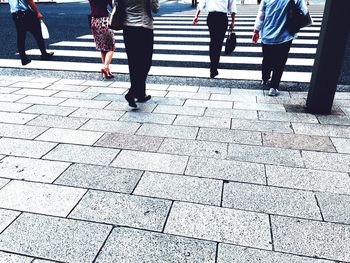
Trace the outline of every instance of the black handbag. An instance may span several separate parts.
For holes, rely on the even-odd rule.
[[[299,32],[301,28],[308,26],[312,24],[312,19],[308,11],[306,15],[304,15],[300,9],[296,4],[294,0],[290,0],[287,15],[287,22],[286,24],[288,32],[292,34],[295,34]]]
[[[122,30],[124,26],[125,16],[125,8],[123,0],[115,0],[114,2],[113,9],[109,17],[108,21],[108,25],[110,29],[117,30]]]
[[[91,24],[92,18],[91,14],[88,14],[87,16],[89,29],[91,29]]]
[[[228,31],[228,34],[225,45],[225,53],[226,55],[230,55],[234,50],[236,46],[237,41],[236,34],[234,33],[232,28],[231,27]]]

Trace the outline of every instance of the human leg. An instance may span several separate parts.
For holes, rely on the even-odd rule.
[[[23,13],[14,13],[12,15],[16,30],[17,34],[17,47],[18,51],[21,61],[22,65],[25,65],[31,62],[31,61],[27,56],[25,52],[25,47],[26,31],[26,27],[24,18],[25,14]]]
[[[273,50],[273,46],[271,45],[262,44],[263,59],[262,62],[262,84],[266,86],[271,77],[272,68],[272,64],[274,55]]]
[[[289,42],[281,43],[283,44],[274,45],[274,53],[273,72],[271,80],[271,87],[277,89],[279,86],[280,82],[288,56],[289,51],[292,43],[292,41],[287,41]]]

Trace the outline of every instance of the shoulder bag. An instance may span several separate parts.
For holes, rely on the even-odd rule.
[[[299,32],[301,28],[308,26],[312,24],[312,19],[308,11],[306,15],[305,16],[297,5],[296,6],[295,0],[290,0],[287,15],[287,24],[286,22],[287,29],[291,34],[295,34]]]
[[[123,0],[115,0],[114,3],[113,8],[108,20],[108,25],[110,29],[117,30],[122,30],[124,26],[125,16],[125,6]]]
[[[230,55],[234,50],[236,46],[237,38],[236,39],[236,34],[234,33],[232,28],[229,28],[228,33],[228,34],[225,45],[225,53],[226,55]]]

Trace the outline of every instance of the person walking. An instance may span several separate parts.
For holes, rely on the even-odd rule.
[[[194,17],[193,22],[194,26],[198,24],[198,18],[201,11],[205,10],[208,12],[207,21],[207,25],[209,30],[210,38],[209,50],[210,62],[210,78],[215,78],[218,74],[219,61],[224,39],[228,24],[228,19],[227,14],[231,15],[231,19],[230,28],[234,29],[235,17],[236,12],[237,14],[236,0],[202,0],[199,5]]]
[[[112,8],[112,0],[89,0],[91,12],[91,30],[95,41],[96,49],[100,51],[101,53],[102,66],[101,71],[102,76],[106,79],[110,79],[115,77],[110,70],[110,65],[113,58],[115,47],[115,43],[114,34],[113,30],[109,29],[108,24],[108,19],[109,13],[107,9],[109,4]]]
[[[159,0],[123,0],[125,5],[125,19],[123,31],[123,35],[128,61],[131,86],[125,97],[130,107],[137,107],[135,100],[136,98],[138,102],[145,102],[152,98],[150,95],[146,95],[146,80],[152,63],[154,36],[153,28],[153,19],[152,12],[155,13],[159,10]]]
[[[287,14],[290,0],[262,0],[260,5],[255,23],[252,41],[256,44],[261,37],[263,58],[262,63],[262,86],[269,88],[268,96],[275,96],[279,93],[278,89],[280,82],[288,56],[292,41],[295,37],[295,35],[288,32],[286,26]],[[308,11],[304,0],[294,0],[303,13],[305,15]]]
[[[28,65],[31,61],[28,57],[25,52],[25,46],[26,32],[30,32],[34,37],[39,48],[41,53],[41,59],[46,60],[51,59],[54,53],[46,51],[45,43],[42,35],[40,22],[43,18],[43,16],[39,11],[36,5],[33,0],[9,0],[10,10],[16,28],[17,34],[17,46],[22,65]]]

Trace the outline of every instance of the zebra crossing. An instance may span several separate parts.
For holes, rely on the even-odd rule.
[[[209,37],[205,15],[200,16],[198,25],[192,25],[193,14],[166,14],[155,17],[154,24],[155,28],[153,64],[149,75],[162,76],[209,78]],[[260,44],[253,44],[251,38],[256,12],[247,12],[236,16],[235,30],[237,37],[237,46],[233,54],[229,56],[221,55],[219,74],[217,78],[226,79],[259,80],[261,76],[260,70],[262,57]],[[92,34],[80,36],[73,40],[57,42],[49,45],[48,49],[56,53],[53,61],[46,61],[34,60],[25,68],[38,69],[95,72],[100,71],[100,54],[96,51]],[[312,26],[302,29],[293,43],[282,80],[287,81],[309,82],[315,57],[322,19],[322,11],[317,10],[311,13],[314,22]],[[114,73],[128,73],[127,58],[123,41],[122,32],[118,31],[115,35],[116,41],[116,51],[111,68]],[[19,60],[0,59],[0,67],[20,67]],[[28,55],[39,56],[40,50],[35,49],[26,51]]]

